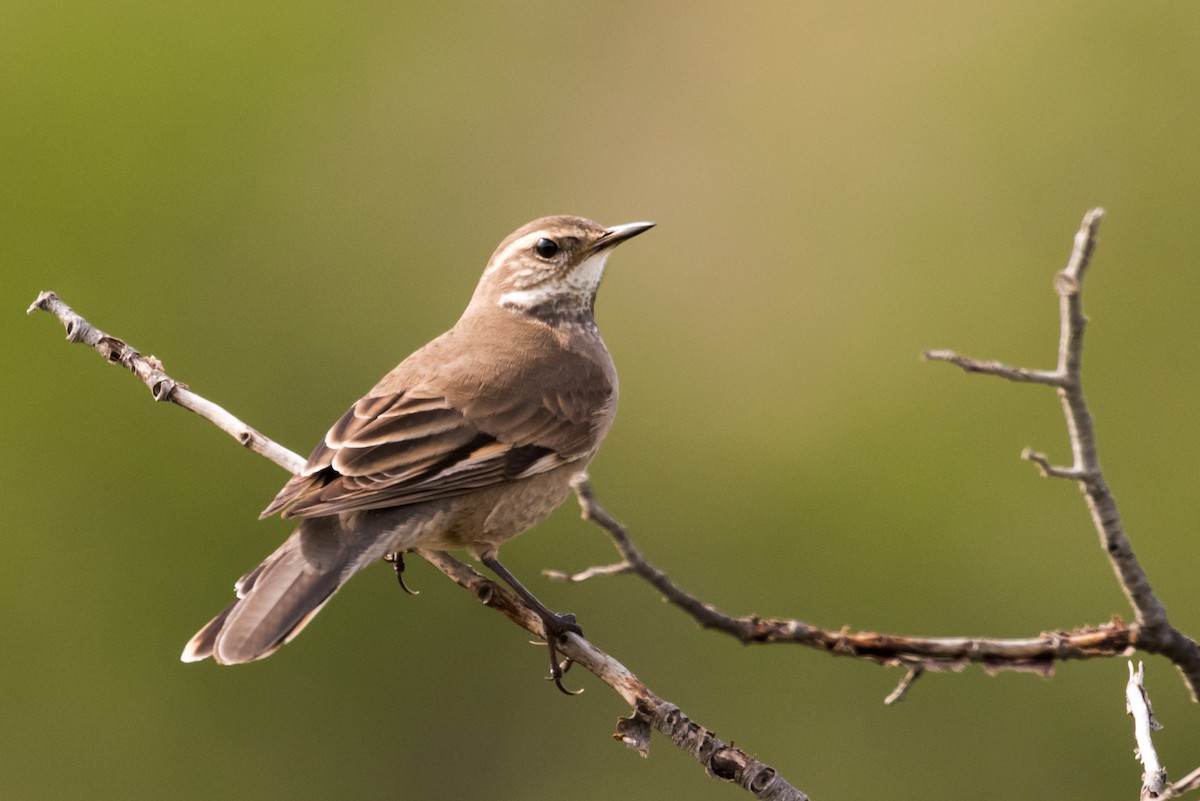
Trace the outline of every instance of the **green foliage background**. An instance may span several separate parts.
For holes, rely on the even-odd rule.
[[[354,580],[299,640],[265,662],[237,669],[177,662],[183,642],[229,599],[231,582],[287,534],[285,523],[254,521],[285,476],[180,409],[154,405],[138,383],[63,340],[56,321],[21,314],[40,289],[53,289],[98,325],[163,358],[171,374],[301,452],[391,364],[454,322],[496,242],[540,214],[580,213],[610,224],[648,218],[661,224],[612,259],[598,314],[622,375],[622,412],[591,474],[604,502],[676,580],[729,612],[794,615],[818,624],[910,633],[1021,636],[1129,615],[1075,490],[1016,459],[1025,444],[1068,458],[1054,395],[917,362],[920,350],[939,346],[1034,367],[1053,364],[1057,319],[1051,280],[1087,207],[1108,208],[1085,299],[1091,318],[1085,371],[1105,465],[1139,555],[1178,626],[1200,635],[1197,469],[1200,11],[1186,3],[518,3],[514,4],[15,2],[0,24],[0,326],[4,396],[0,570],[0,796],[6,799],[411,798],[741,798],[659,739],[645,762],[608,738],[622,702],[587,675],[571,676],[586,694],[567,700],[542,681],[544,652],[422,564],[410,568],[420,598],[403,597],[383,565]],[[897,708],[880,703],[902,674],[790,647],[748,648],[698,628],[629,576],[560,587],[536,574],[609,561],[611,546],[570,507],[506,549],[506,562],[554,607],[577,612],[589,636],[705,725],[758,755],[816,798],[1131,798],[1140,777],[1123,708],[1124,660],[1063,664],[1051,682],[1027,675],[927,675]],[[1175,777],[1200,764],[1200,715],[1166,661],[1150,658],[1148,683],[1161,720],[1160,753]]]

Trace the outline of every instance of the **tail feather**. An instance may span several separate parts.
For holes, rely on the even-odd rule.
[[[337,526],[336,517],[306,520],[287,541],[261,564],[244,575],[235,586],[237,599],[201,629],[186,645],[181,658],[185,662],[199,661],[211,656],[220,664],[238,664],[264,658],[299,634],[347,579],[371,560],[363,551],[359,538],[346,536]]]
[[[180,660],[184,662],[198,662],[213,656],[217,638],[227,618],[237,604],[235,601],[201,629],[186,645]]]

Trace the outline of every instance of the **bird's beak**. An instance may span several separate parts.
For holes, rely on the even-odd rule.
[[[655,222],[636,222],[610,227],[594,244],[591,251],[595,253],[613,247],[653,227]]]

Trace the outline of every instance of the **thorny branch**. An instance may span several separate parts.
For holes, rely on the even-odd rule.
[[[619,719],[614,737],[646,757],[652,728],[697,760],[711,777],[739,785],[755,797],[764,801],[807,801],[807,796],[784,779],[777,771],[691,720],[681,709],[657,695],[622,664],[584,638],[569,633],[562,638],[557,649],[570,662],[579,664],[617,692],[632,708],[631,716]],[[68,341],[87,344],[111,362],[129,369],[151,389],[155,400],[173,402],[205,418],[243,444],[293,474],[304,466],[304,458],[257,432],[219,406],[199,396],[165,374],[162,363],[154,356],[144,356],[126,343],[97,329],[51,292],[42,292],[27,312],[46,311],[57,317],[66,329]],[[522,600],[443,551],[418,550],[418,554],[460,586],[469,590],[485,605],[495,609],[532,634],[545,637],[540,616]]]

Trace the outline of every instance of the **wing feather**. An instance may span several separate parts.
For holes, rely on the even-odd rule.
[[[591,356],[559,346],[551,333],[536,328],[520,327],[484,338],[468,349],[450,333],[427,345],[382,379],[375,389],[345,412],[312,452],[303,470],[286,484],[261,516],[308,517],[398,506],[450,497],[483,487],[526,478],[578,460],[591,458],[611,419],[616,397],[616,374],[598,336]],[[530,374],[495,367],[513,363],[511,354],[533,346],[520,337],[543,337],[538,346],[552,355],[539,364],[541,381],[532,381]],[[464,369],[463,351],[472,352],[472,369]]]
[[[450,408],[443,399],[441,408],[431,408],[427,398],[419,410],[403,414],[404,396],[397,395],[385,406],[376,398],[366,398],[347,411],[313,452],[304,470],[290,480],[261,516],[280,513],[285,517],[309,517],[416,503],[452,496],[490,485],[537,475],[581,457],[583,453],[563,453],[536,443],[574,424],[544,408],[492,417],[491,423],[499,417],[504,429],[520,433],[509,442],[479,429],[460,412]]]

